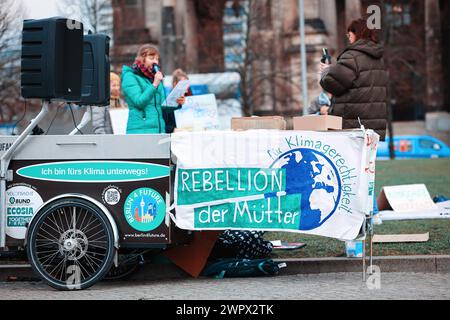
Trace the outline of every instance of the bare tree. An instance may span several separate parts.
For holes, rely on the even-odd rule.
[[[58,2],[58,10],[66,17],[82,21],[85,30],[90,30],[94,33],[105,33],[112,38],[113,29],[112,10],[112,5],[111,0],[63,0]]]
[[[294,79],[300,76],[300,65],[292,71],[288,72],[289,66],[279,62],[284,60],[283,57],[284,53],[283,44],[279,42],[279,38],[275,35],[276,31],[276,27],[272,24],[272,19],[271,12],[273,3],[271,1],[249,0],[234,0],[233,7],[237,15],[243,14],[245,17],[245,33],[242,48],[235,48],[234,53],[237,56],[242,55],[244,60],[236,65],[236,71],[241,75],[241,96],[244,115],[250,116],[264,112],[260,108],[263,104],[268,108],[267,114],[279,114],[284,112],[283,107],[298,101],[293,97],[294,87],[300,87],[300,83],[295,83]]]
[[[19,113],[21,104],[18,103],[20,98],[20,19],[17,18],[21,16],[21,6],[16,4],[14,0],[4,0],[0,8],[0,122],[10,122],[15,120],[15,115]]]
[[[386,12],[384,22],[382,37],[382,41],[386,51],[385,58],[386,66],[390,74],[390,85],[391,99],[403,99],[407,105],[419,103],[424,94],[425,69],[419,61],[425,61],[426,55],[424,50],[425,32],[423,24],[416,21],[411,16],[407,25],[404,25],[404,12],[405,8],[401,5],[392,4],[386,1],[380,1],[385,11],[387,7],[386,4],[390,5],[390,12]],[[423,4],[416,1],[409,4],[411,12],[415,12],[416,17],[423,15]],[[406,37],[404,33],[406,29],[410,32]]]
[[[388,76],[387,98],[388,128],[390,139],[389,146],[390,156],[391,160],[395,157],[393,140],[394,136],[393,125],[394,112],[393,105],[399,103],[408,106],[401,111],[409,110],[413,104],[415,113],[418,113],[418,108],[423,107],[424,87],[426,77],[423,65],[418,61],[425,61],[426,58],[424,48],[425,30],[423,24],[418,21],[424,14],[424,9],[422,1],[412,1],[408,3],[398,3],[388,0],[379,0],[378,4],[382,7],[384,15],[382,30],[380,34],[381,41],[385,49],[384,59]],[[405,30],[410,31],[405,36]]]
[[[226,0],[193,0],[193,7],[195,11],[197,19],[197,30],[199,30],[196,36],[196,41],[195,45],[197,46],[200,72],[216,72],[219,70],[223,70],[224,66],[223,26],[223,21],[225,4]]]

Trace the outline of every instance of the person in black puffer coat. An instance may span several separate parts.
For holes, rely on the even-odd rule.
[[[343,129],[360,128],[358,117],[366,129],[372,129],[380,135],[380,140],[385,141],[387,110],[387,92],[388,78],[383,59],[383,46],[379,44],[376,38],[375,30],[368,29],[366,19],[359,19],[352,22],[347,30],[350,44],[339,56],[335,65],[329,65],[321,63],[321,79],[320,84],[323,89],[333,95],[332,104],[328,114],[343,117]]]

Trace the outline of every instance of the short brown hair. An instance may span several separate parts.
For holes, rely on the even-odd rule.
[[[173,77],[172,83],[173,87],[179,82],[182,77],[189,79],[187,74],[181,69],[176,69],[173,73],[172,75]]]
[[[355,34],[356,38],[356,40],[363,39],[369,40],[378,43],[376,32],[374,29],[369,29],[367,25],[367,20],[363,18],[361,18],[351,22],[347,29],[347,32],[351,32]]]
[[[136,57],[136,60],[143,62],[144,58],[148,56],[156,56],[160,57],[160,54],[158,49],[151,45],[148,44],[141,46]]]

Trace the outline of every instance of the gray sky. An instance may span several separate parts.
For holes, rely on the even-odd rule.
[[[78,1],[74,0],[68,0],[64,1],[60,0],[20,0],[23,7],[23,19],[40,19],[58,16],[64,17],[75,20],[80,21],[84,24],[85,30],[87,30],[92,27],[90,23],[89,18],[83,16]],[[110,25],[99,25],[96,27],[105,27]],[[108,33],[109,32],[113,31],[108,29]]]
[[[58,15],[57,4],[56,6],[57,0],[22,0],[25,11],[24,16],[25,19],[35,19],[46,18]]]
[[[21,0],[24,8],[24,19],[39,19],[52,17],[56,16],[60,16],[72,19],[86,23],[84,20],[80,11],[79,5],[76,5],[77,1],[71,1],[51,0]]]

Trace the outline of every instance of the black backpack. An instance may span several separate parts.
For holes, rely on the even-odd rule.
[[[281,268],[286,267],[286,263],[277,263],[270,259],[219,259],[208,264],[203,271],[202,276],[212,276],[219,279],[226,277],[251,277],[275,275],[277,274]]]
[[[264,240],[264,232],[260,231],[234,230],[226,230],[219,236],[211,256],[214,258],[253,259],[260,259],[267,258],[270,254],[273,248],[272,242]]]

